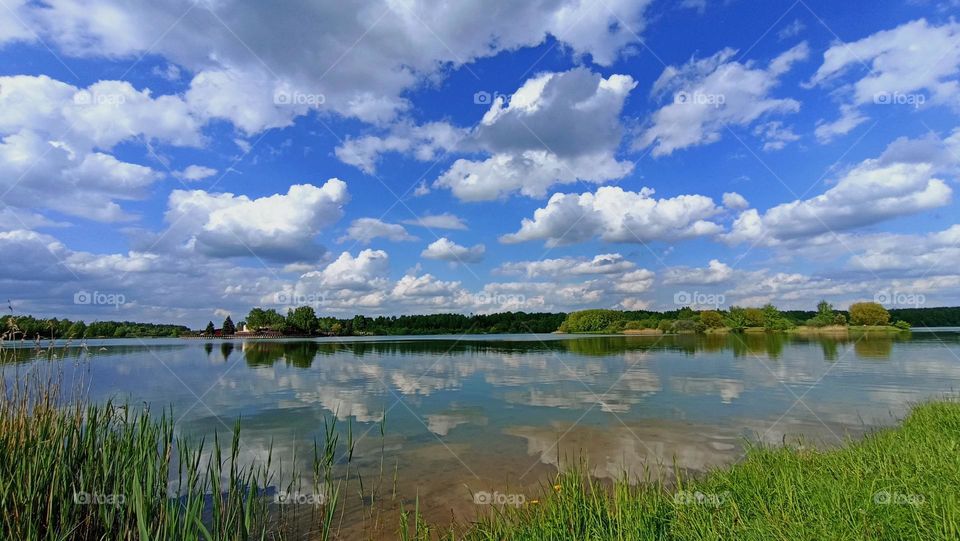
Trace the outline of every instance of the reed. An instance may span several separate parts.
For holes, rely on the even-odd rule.
[[[285,485],[280,484],[283,472],[274,478],[273,450],[252,465],[240,459],[240,420],[235,423],[228,443],[215,433],[211,441],[193,441],[175,436],[173,410],[165,410],[158,415],[146,408],[139,410],[112,402],[91,405],[76,392],[65,392],[59,375],[43,377],[36,371],[13,378],[0,378],[0,532],[0,539],[37,540],[169,539],[186,540],[241,540],[303,538],[306,532],[320,532],[321,539],[329,539],[339,525],[336,514],[342,500],[341,493],[350,476],[335,471],[339,454],[347,454],[347,468],[352,457],[352,430],[349,450],[341,448],[335,419],[327,424],[324,441],[315,444],[311,501],[284,503],[277,494],[298,495],[306,482],[295,466]]]

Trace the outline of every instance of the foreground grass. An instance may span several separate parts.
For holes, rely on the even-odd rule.
[[[302,538],[303,521],[296,511],[287,512],[278,504],[275,492],[316,495],[310,506],[310,538],[330,539],[340,493],[339,486],[331,477],[339,445],[335,426],[327,426],[325,442],[315,447],[312,486],[303,486],[299,472],[293,471],[288,485],[281,485],[271,474],[271,454],[260,464],[244,464],[239,458],[239,421],[234,429],[231,441],[193,442],[174,437],[174,420],[169,411],[157,417],[148,411],[132,412],[129,407],[112,404],[88,404],[82,400],[62,401],[58,382],[29,376],[10,387],[0,377],[0,540],[240,540]]]
[[[880,431],[840,449],[824,451],[763,447],[752,448],[740,464],[715,471],[699,480],[681,481],[669,489],[662,483],[631,485],[620,481],[607,488],[577,470],[559,475],[556,487],[547,487],[544,497],[517,508],[496,510],[456,536],[474,540],[626,539],[745,539],[749,540],[794,539],[960,539],[960,459],[960,402],[937,402],[917,406],[898,428]]]

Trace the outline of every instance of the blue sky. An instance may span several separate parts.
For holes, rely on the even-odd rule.
[[[57,1],[8,3],[0,15],[0,290],[18,312],[99,319],[174,321],[195,326],[257,305],[282,310],[303,303],[333,315],[445,312],[550,311],[596,307],[672,309],[680,305],[719,306],[764,304],[809,309],[822,297],[842,307],[857,300],[879,300],[891,306],[952,305],[960,303],[960,234],[955,193],[960,153],[960,28],[955,1],[874,2],[632,1],[543,0],[538,2],[404,2],[301,3]]]

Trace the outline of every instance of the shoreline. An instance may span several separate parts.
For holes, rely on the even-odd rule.
[[[456,531],[456,538],[471,540],[501,539],[632,538],[681,539],[788,539],[868,538],[885,539],[955,539],[960,527],[960,506],[956,492],[960,482],[960,470],[953,461],[954,451],[960,443],[960,403],[951,398],[917,404],[897,425],[869,433],[861,439],[845,441],[842,447],[823,451],[804,447],[753,445],[742,462],[668,484],[661,478],[633,485],[623,480],[605,484],[587,475],[581,467],[560,472],[554,485],[526,505],[499,509]]]

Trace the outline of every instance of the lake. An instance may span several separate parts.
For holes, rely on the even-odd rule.
[[[196,438],[225,433],[242,417],[243,459],[263,458],[272,444],[274,456],[289,461],[296,453],[300,467],[308,471],[313,439],[323,437],[324,420],[336,416],[344,436],[350,423],[358,445],[353,462],[368,484],[378,477],[391,486],[396,471],[397,501],[418,502],[429,519],[444,521],[452,516],[467,519],[478,510],[471,494],[480,491],[533,498],[540,485],[548,485],[558,465],[584,460],[598,477],[609,478],[663,464],[695,472],[738,461],[747,441],[794,444],[802,437],[806,445],[833,446],[869,430],[895,423],[913,403],[960,390],[960,329],[918,329],[912,333],[830,337],[806,337],[778,334],[647,336],[515,335],[348,338],[305,340],[259,340],[133,339],[89,341],[86,348],[55,349],[55,356],[26,347],[17,351],[16,361],[3,366],[5,378],[53,364],[64,369],[66,380],[83,381],[91,398],[173,408],[179,434]],[[379,432],[385,411],[384,436]]]

